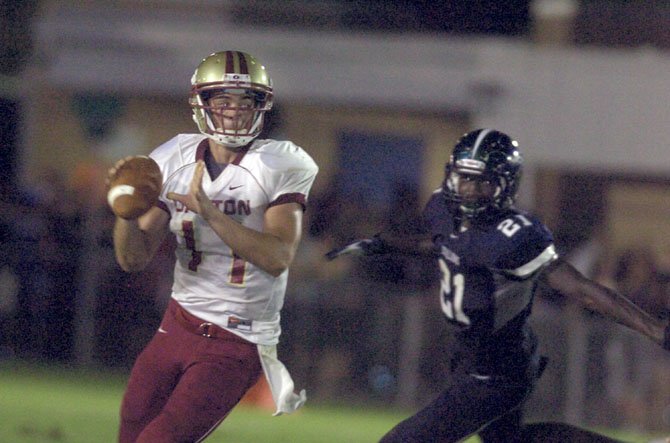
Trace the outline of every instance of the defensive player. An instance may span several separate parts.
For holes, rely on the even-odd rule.
[[[318,168],[307,153],[291,142],[257,138],[262,128],[264,115],[272,107],[273,91],[271,80],[264,66],[249,54],[236,51],[224,51],[209,55],[199,64],[192,78],[190,101],[194,119],[201,134],[179,134],[149,154],[159,165],[164,179],[163,192],[158,205],[136,219],[117,218],[114,230],[114,242],[117,261],[128,272],[140,271],[148,264],[169,231],[177,237],[176,260],[171,299],[161,324],[155,335],[137,359],[131,373],[121,407],[120,442],[197,442],[209,435],[265,371],[279,413],[292,412],[303,404],[306,398],[304,391],[296,395],[290,374],[277,358],[276,347],[280,333],[280,318],[289,268],[301,238],[303,210]],[[112,178],[122,164],[122,160],[109,171]]]
[[[537,354],[537,342],[528,322],[537,285],[543,284],[644,335],[670,350],[670,328],[645,313],[621,295],[587,279],[557,255],[551,233],[536,217],[513,206],[520,180],[522,159],[517,143],[504,133],[490,129],[480,129],[464,135],[454,147],[442,186],[433,193],[424,211],[425,235],[412,239],[400,239],[384,234],[356,242],[327,254],[331,259],[341,254],[426,253],[436,256],[441,272],[440,304],[444,315],[454,330],[456,346],[446,389],[425,408],[399,424],[384,437],[381,442],[455,442],[477,433],[486,442],[579,441],[612,441],[606,438],[566,425],[548,423],[522,426],[522,407],[543,369],[545,361]]]

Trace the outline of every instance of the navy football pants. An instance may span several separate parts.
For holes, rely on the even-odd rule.
[[[441,443],[457,442],[481,430],[480,436],[485,443],[516,443],[521,423],[521,406],[533,387],[533,381],[515,381],[502,377],[486,380],[481,380],[457,370],[451,374],[449,386],[434,400],[419,412],[400,423],[382,438],[381,443]]]

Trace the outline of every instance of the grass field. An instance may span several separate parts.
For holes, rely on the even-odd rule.
[[[0,442],[17,443],[100,443],[116,441],[116,433],[118,422],[118,410],[125,381],[125,375],[105,372],[96,374],[59,368],[44,368],[23,365],[3,364],[0,368],[0,415],[2,422],[0,429]],[[272,417],[270,412],[240,405],[206,442],[213,443],[255,443],[259,442],[282,443],[353,443],[375,442],[389,429],[407,415],[399,412],[366,409],[325,407],[309,404],[291,416]],[[618,434],[618,437],[630,442],[641,443],[650,441],[650,437]],[[478,443],[478,438],[471,438],[468,443]]]

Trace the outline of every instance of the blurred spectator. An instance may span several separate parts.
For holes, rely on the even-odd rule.
[[[42,171],[34,171],[35,186],[23,189],[12,183],[3,195],[2,208],[3,260],[7,273],[15,278],[18,285],[14,315],[10,320],[12,333],[5,341],[21,357],[66,361],[71,358],[73,331],[73,305],[76,289],[76,279],[78,243],[77,229],[78,212],[68,199],[71,193],[63,177],[53,169],[48,168]]]
[[[425,290],[438,281],[438,268],[433,259],[423,256],[405,256],[397,254],[386,254],[358,258],[356,261],[365,296],[366,351],[368,360],[364,368],[367,385],[367,395],[382,401],[390,401],[398,391],[397,383],[400,372],[401,358],[403,342],[388,332],[401,327],[412,328],[411,335],[419,336],[421,332],[422,322],[408,321],[408,309],[406,297],[417,297],[423,295]],[[391,236],[404,237],[421,234],[423,229],[421,213],[423,203],[420,199],[417,184],[401,179],[393,183],[390,203],[381,223],[360,226],[362,232],[382,231]]]
[[[39,254],[44,264],[44,268],[49,286],[47,295],[51,301],[48,314],[45,318],[48,348],[48,358],[60,361],[70,361],[73,357],[73,349],[75,333],[75,312],[81,241],[80,233],[81,221],[81,209],[72,199],[73,192],[63,176],[55,170],[49,168],[44,171],[40,181],[40,206],[47,229],[39,244]]]
[[[314,195],[304,216],[306,231],[293,263],[282,316],[283,333],[281,342],[282,354],[293,360],[287,362],[298,379],[302,378],[317,398],[330,399],[352,394],[356,368],[366,358],[357,354],[360,349],[360,332],[362,327],[363,295],[360,289],[346,278],[352,271],[353,261],[326,262],[324,255],[338,243],[343,235],[356,235],[350,230],[354,227],[339,211],[350,204],[340,200],[337,193],[329,192],[323,195]]]
[[[652,308],[661,318],[670,319],[670,244],[665,244],[657,250],[655,259],[656,265],[656,282],[657,290],[653,304],[649,304]]]
[[[401,292],[410,292],[414,289],[429,287],[437,275],[437,268],[432,260],[419,257],[410,258],[391,254],[376,256],[366,257],[361,261],[366,269],[363,275],[374,281],[401,284]],[[386,220],[377,225],[374,229],[388,232],[392,235],[402,237],[420,234],[424,228],[421,223],[421,202],[419,198],[417,186],[404,180],[400,180],[394,183],[392,191],[392,198],[386,216]],[[435,274],[429,271],[435,269]]]
[[[599,277],[607,283],[629,297],[634,303],[647,312],[660,318],[668,318],[668,283],[667,264],[668,258],[662,253],[655,255],[649,247],[643,246],[626,248],[618,256],[612,264],[604,266]],[[665,270],[661,271],[659,267],[662,262]]]
[[[616,405],[615,413],[609,420],[621,426],[655,429],[665,426],[657,413],[667,407],[667,387],[670,383],[667,373],[669,359],[663,355],[659,356],[653,346],[623,328],[613,327],[608,330],[606,341],[600,343],[599,348],[606,352],[604,378],[607,398]],[[619,291],[644,310],[660,318],[668,318],[667,257],[662,253],[655,255],[650,247],[642,245],[626,248],[611,258],[603,257],[597,270],[597,280],[603,284]]]
[[[113,260],[113,249],[105,248],[104,254],[108,257],[97,265],[103,267],[96,289],[95,324],[95,340],[94,356],[97,361],[108,367],[130,368],[133,362],[143,347],[151,338],[160,322],[161,314],[157,307],[157,293],[161,279],[156,274],[156,262],[163,259],[162,250],[153,263],[143,272],[130,274],[123,272]],[[168,291],[165,296],[170,297]]]
[[[613,279],[617,289],[621,292],[629,297],[636,293],[648,282],[654,278],[655,270],[654,258],[650,250],[645,247],[631,247],[623,251],[618,257],[615,265]]]

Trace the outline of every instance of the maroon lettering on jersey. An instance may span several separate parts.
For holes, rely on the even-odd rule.
[[[238,200],[237,205],[237,210],[239,214],[245,213],[244,214],[249,216],[251,212],[249,200]]]
[[[227,215],[247,215],[247,216],[251,214],[251,206],[249,200],[243,200],[229,199],[227,200],[213,200],[212,203],[222,212]]]

